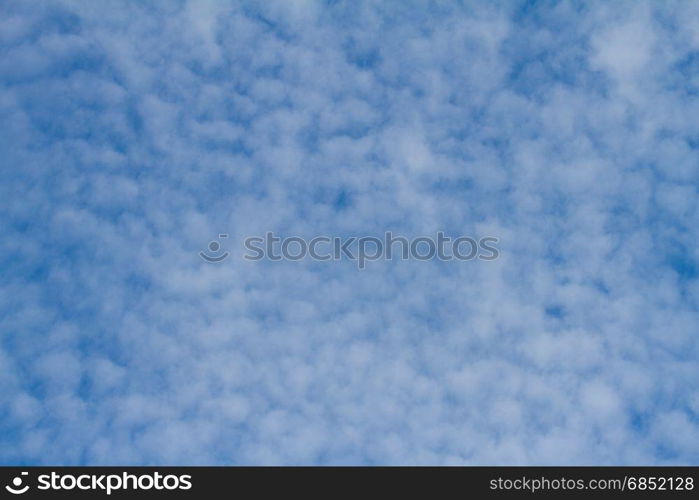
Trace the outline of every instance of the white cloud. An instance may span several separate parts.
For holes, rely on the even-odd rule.
[[[192,1],[185,5],[124,3],[106,8],[89,2],[3,3],[0,106],[2,162],[3,280],[0,289],[0,402],[10,410],[0,417],[0,461],[40,463],[521,463],[696,463],[697,456],[696,358],[697,290],[696,103],[683,68],[698,51],[692,25],[698,10],[690,4],[630,4],[624,9],[594,4],[578,11],[566,4],[523,11],[507,4],[462,10],[450,5],[407,7],[355,2],[328,7],[313,2],[229,3]],[[246,262],[239,257],[242,237],[272,231],[285,234],[380,235],[387,230],[408,235],[446,233],[500,237],[501,258],[493,262],[373,262],[361,273],[353,262]],[[219,267],[204,263],[196,254],[221,232],[232,255]]]

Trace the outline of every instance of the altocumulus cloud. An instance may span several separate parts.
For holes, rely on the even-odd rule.
[[[698,282],[699,84],[698,2],[320,2],[178,2],[4,1],[0,7],[0,216],[2,221],[0,303],[0,463],[441,464],[634,464],[699,463],[699,287]],[[250,234],[432,234],[499,236],[501,257],[493,262],[373,262],[361,273],[352,262],[245,262],[234,246]],[[221,265],[206,264],[196,254],[220,232],[233,255]]]

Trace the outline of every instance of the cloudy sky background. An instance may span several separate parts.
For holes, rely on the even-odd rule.
[[[98,2],[10,1],[0,3],[0,335],[0,463],[20,464],[699,464],[699,205],[699,2],[281,2]],[[363,272],[352,262],[248,262],[242,259],[242,237],[272,231],[284,235],[381,235],[388,230],[408,236],[446,234],[500,237],[501,258],[493,262],[371,262]],[[204,263],[197,254],[221,232],[230,257],[218,266]]]

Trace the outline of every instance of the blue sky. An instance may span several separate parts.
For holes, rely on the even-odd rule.
[[[378,2],[308,1],[192,2],[5,1],[0,6],[0,222],[0,464],[699,464],[699,289],[698,272],[699,100],[699,2]],[[289,235],[461,234],[499,237],[500,258],[492,262],[371,262],[363,272],[350,262],[249,262],[241,259],[243,237],[268,232]],[[221,232],[232,257],[217,266],[202,262],[197,253]]]

